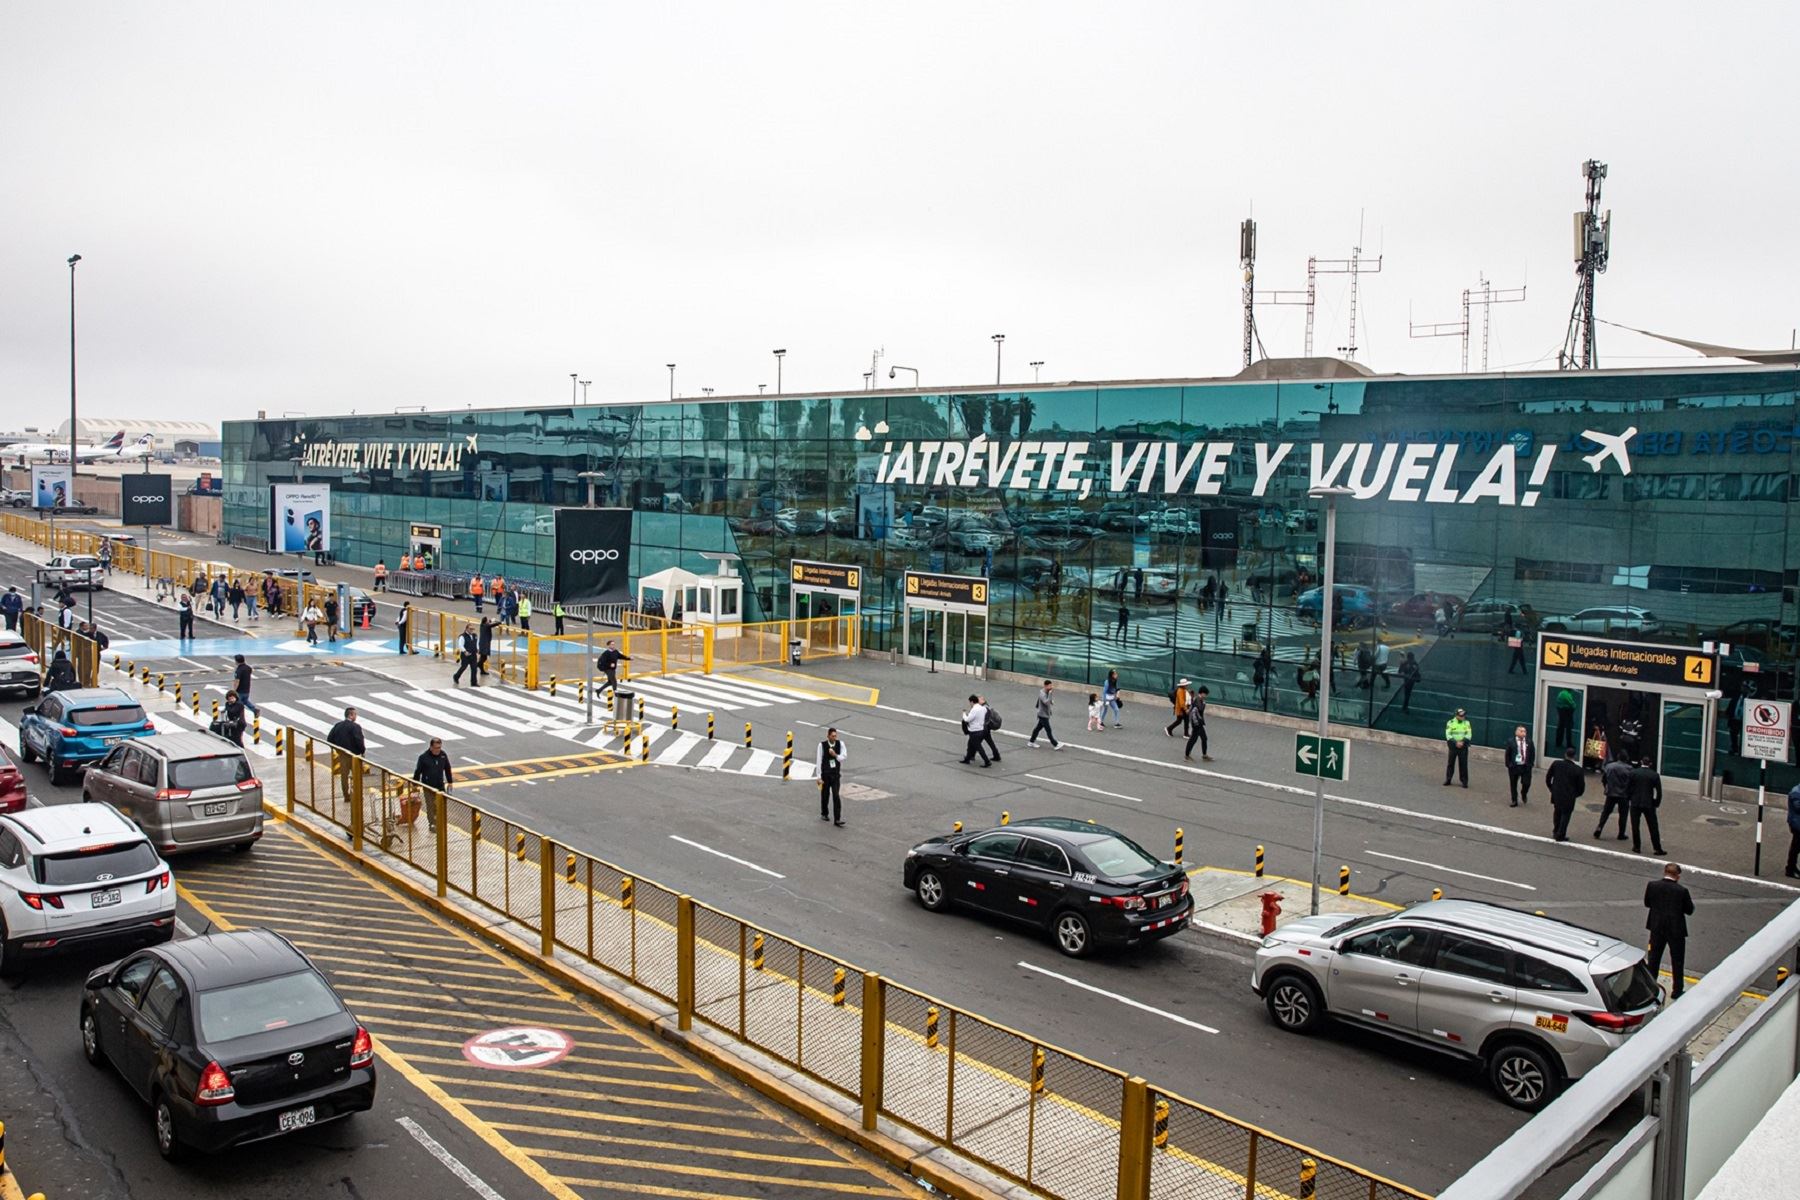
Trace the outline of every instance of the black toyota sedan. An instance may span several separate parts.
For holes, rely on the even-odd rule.
[[[284,1134],[372,1108],[376,1087],[372,1039],[304,954],[272,931],[253,929],[176,941],[144,950],[89,975],[81,1000],[80,1029],[84,1054],[95,1067],[110,1063],[153,1109],[157,1148],[173,1160],[189,1147],[209,1152]]]
[[[1049,817],[1016,822],[999,828],[928,839],[907,852],[902,879],[927,909],[938,913],[958,903],[1047,930],[1064,954],[1079,958],[1100,947],[1129,946],[1166,937],[1186,927],[1193,912],[1187,877],[1179,867],[1159,860],[1125,836],[1107,827],[1067,818]]]

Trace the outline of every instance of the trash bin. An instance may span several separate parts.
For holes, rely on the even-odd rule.
[[[1259,640],[1259,623],[1255,621],[1249,621],[1242,624],[1240,641],[1249,642],[1255,642]]]
[[[613,716],[615,720],[626,721],[635,720],[636,714],[636,697],[634,692],[623,690],[615,690],[614,697]]]
[[[803,642],[798,638],[791,638],[788,645],[790,665],[801,666]]]

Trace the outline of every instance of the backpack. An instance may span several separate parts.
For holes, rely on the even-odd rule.
[[[986,718],[985,726],[986,730],[999,730],[1002,726],[1002,718],[996,708],[989,706]]]

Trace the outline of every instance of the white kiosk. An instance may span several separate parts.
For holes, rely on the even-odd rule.
[[[730,568],[728,556],[719,556],[717,574],[700,575],[678,567],[671,567],[640,579],[637,589],[638,611],[642,613],[648,594],[653,593],[662,601],[664,616],[674,624],[714,626],[717,638],[737,637],[742,621],[742,602],[743,580]]]

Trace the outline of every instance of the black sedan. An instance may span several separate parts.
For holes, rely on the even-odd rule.
[[[132,1088],[153,1107],[157,1148],[171,1160],[190,1147],[209,1152],[284,1134],[372,1108],[376,1087],[373,1040],[306,957],[277,933],[255,929],[177,941],[145,950],[89,975],[81,1000],[80,1027],[84,1055],[95,1067],[111,1062]]]
[[[1159,860],[1126,837],[1109,828],[1068,818],[1051,817],[1022,821],[996,829],[930,838],[907,852],[902,879],[928,910],[938,912],[958,903],[1049,931],[1062,953],[1080,958],[1101,947],[1129,946],[1166,937],[1186,927],[1193,910],[1187,878],[1181,868]]]

